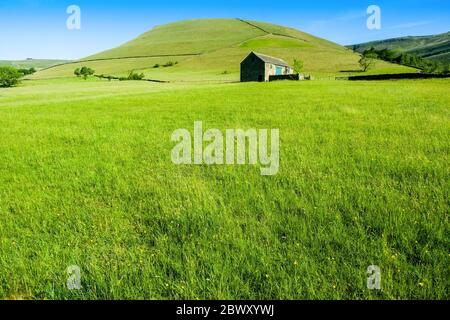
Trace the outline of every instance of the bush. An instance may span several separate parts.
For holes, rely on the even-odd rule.
[[[95,71],[89,67],[83,66],[80,70],[80,68],[75,69],[74,73],[77,77],[84,76],[82,77],[86,80],[88,77],[89,76],[94,75]]]
[[[178,62],[176,61],[170,61],[166,62],[166,63],[162,65],[158,64],[158,63],[153,66],[153,68],[167,67],[171,67],[178,64]]]
[[[10,87],[15,86],[20,83],[20,79],[23,75],[23,74],[13,67],[7,66],[3,66],[5,67],[0,67],[0,87]]]
[[[299,59],[294,59],[293,64],[293,68],[295,73],[300,74],[302,72],[304,65],[303,61]]]
[[[443,69],[442,74],[450,74],[450,65],[448,64],[446,65],[445,65]]]
[[[167,62],[162,66],[165,67],[171,67],[179,63],[176,61],[169,61]]]
[[[127,79],[130,80],[141,80],[146,76],[142,73],[140,74],[133,72],[135,71],[131,71]]]
[[[114,79],[115,80],[123,81],[138,80],[143,80],[145,76],[144,73],[139,74],[133,71],[131,71],[128,76],[115,77],[115,76],[101,74],[99,75],[95,75],[95,77],[96,77],[109,80],[110,81]]]
[[[36,69],[32,67],[33,68],[25,69],[19,69],[17,70],[25,76],[26,75],[30,75],[35,73],[36,71]]]
[[[112,81],[114,79],[119,79],[114,77],[110,75],[99,74],[101,75],[95,75],[93,76],[97,77],[101,79],[106,79],[110,81]]]

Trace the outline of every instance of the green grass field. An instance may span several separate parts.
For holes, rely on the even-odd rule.
[[[362,82],[328,81],[190,85],[67,79],[26,81],[18,88],[0,89],[0,298],[15,299],[310,299],[449,299],[449,294],[449,134],[450,130],[448,80]],[[279,128],[281,137],[281,166],[278,175],[264,178],[255,166],[177,166],[171,163],[171,133],[178,128],[192,129],[195,120],[201,120],[207,128]],[[382,291],[371,291],[366,288],[366,268],[377,264],[382,270]],[[66,287],[66,268],[71,265],[81,266],[82,291],[69,291]]]

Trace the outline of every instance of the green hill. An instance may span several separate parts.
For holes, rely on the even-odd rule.
[[[66,63],[69,61],[61,60],[39,59],[29,59],[25,60],[0,60],[0,66],[13,66],[17,68],[29,68],[42,69],[64,63]]]
[[[397,38],[371,42],[349,46],[352,49],[360,53],[373,47],[378,50],[384,49],[397,50],[407,53],[417,55],[421,57],[444,63],[450,63],[450,32],[442,34],[427,36],[413,36]]]
[[[77,62],[49,68],[38,73],[33,77],[42,78],[72,76],[75,68],[85,65],[95,69],[97,74],[124,75],[133,70],[145,73],[147,78],[176,81],[234,81],[238,79],[240,62],[253,50],[281,58],[290,63],[296,58],[304,60],[304,72],[319,76],[332,76],[359,69],[358,63],[359,55],[346,48],[331,42],[291,28],[266,23],[236,19],[196,19],[198,20],[181,21],[156,27],[122,46],[87,57]],[[379,61],[376,72],[409,72],[413,70]],[[168,61],[177,62],[175,66],[155,68],[155,65],[165,65]]]

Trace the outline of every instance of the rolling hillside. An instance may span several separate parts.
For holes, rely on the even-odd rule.
[[[194,81],[226,80],[235,81],[238,77],[240,63],[249,52],[254,50],[262,53],[279,57],[291,63],[295,57],[304,60],[304,72],[319,76],[331,76],[358,70],[359,55],[346,48],[326,40],[318,38],[294,29],[262,22],[247,21],[239,19],[200,19],[196,20],[182,21],[156,27],[122,46],[81,59],[80,62],[66,64],[44,70],[33,77],[42,78],[72,76],[75,68],[85,65],[94,68],[97,74],[123,75],[133,70],[145,73],[146,77],[159,80]],[[405,72],[411,69],[380,62],[377,67],[378,72]],[[175,66],[167,68],[163,67],[155,68],[154,65],[165,65],[168,61],[179,62]]]
[[[364,51],[373,47],[378,50],[383,49],[399,50],[408,53],[417,55],[421,57],[445,63],[450,63],[450,32],[442,34],[429,36],[415,36],[396,38],[359,44],[348,47],[360,53],[364,52]]]
[[[17,68],[27,68],[44,69],[56,65],[69,62],[70,61],[61,60],[39,59],[29,59],[25,60],[0,60],[0,66],[13,66]]]

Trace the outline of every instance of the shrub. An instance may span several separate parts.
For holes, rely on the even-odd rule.
[[[139,74],[133,71],[131,71],[128,77],[128,80],[141,80],[145,77],[144,73]]]
[[[446,65],[445,65],[443,69],[442,74],[450,74],[450,65],[448,64]]]
[[[3,66],[5,67],[0,67],[0,87],[10,87],[15,86],[20,83],[20,78],[24,75],[15,68],[10,66]]]
[[[30,75],[35,73],[36,71],[36,69],[32,67],[33,68],[25,69],[19,69],[17,70],[25,76],[26,75]]]
[[[109,80],[110,81],[114,79],[115,80],[123,81],[136,80],[143,80],[145,76],[143,72],[139,74],[133,71],[131,71],[128,76],[115,77],[115,76],[101,74],[99,75],[95,75],[95,77],[96,77]]]
[[[155,68],[159,68],[161,66],[158,64],[156,64],[152,67]]]
[[[304,64],[302,60],[298,59],[294,59],[293,64],[293,68],[295,73],[300,74],[303,69]]]
[[[86,80],[88,77],[89,76],[94,75],[95,71],[89,67],[83,66],[80,70],[80,68],[75,69],[74,73],[77,77],[84,76],[82,77]]]
[[[94,76],[102,79],[106,79],[110,81],[112,81],[114,79],[119,79],[114,77],[110,75],[99,74],[101,75],[94,75]]]
[[[171,67],[179,63],[176,61],[169,61],[167,62],[162,66],[165,67]]]
[[[429,62],[431,63],[423,63],[421,68],[424,73],[433,73],[437,72],[437,66],[436,64]]]

